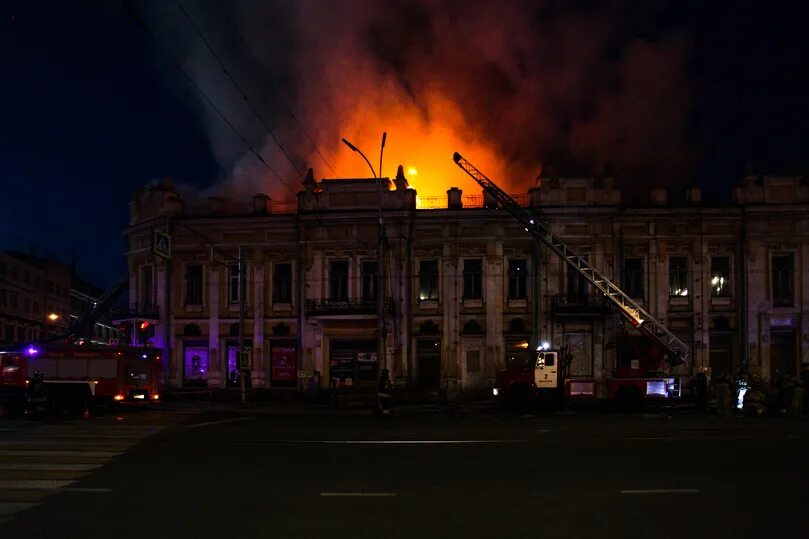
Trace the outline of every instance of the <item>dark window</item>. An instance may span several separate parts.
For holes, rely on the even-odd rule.
[[[1,289],[3,290],[0,290],[0,307],[5,307],[6,305],[7,297],[7,293],[5,289]]]
[[[362,298],[363,302],[372,302],[376,299],[377,293],[377,287],[378,265],[377,261],[364,261],[362,264]]]
[[[329,271],[329,299],[336,301],[348,301],[348,261],[331,261]]]
[[[585,301],[587,294],[588,282],[579,272],[576,268],[569,264],[567,266],[567,296],[569,301]],[[579,255],[583,260],[587,261],[587,255]]]
[[[463,274],[464,280],[463,299],[482,299],[482,259],[468,259],[463,261]]]
[[[794,254],[789,253],[772,256],[772,284],[773,306],[794,306]]]
[[[17,342],[24,342],[25,340],[25,328],[23,327],[19,327],[18,325],[17,330]]]
[[[37,301],[33,301],[33,312],[34,314],[38,314],[40,313],[40,309],[39,302]]]
[[[525,299],[527,296],[527,265],[525,259],[509,259],[508,274],[509,280],[508,295],[509,299]]]
[[[288,263],[280,263],[274,265],[273,285],[273,303],[291,303],[292,295],[292,265]]]
[[[419,276],[419,300],[438,300],[439,296],[439,288],[438,283],[439,277],[438,266],[438,262],[434,260],[420,261]]]
[[[203,266],[199,264],[191,264],[186,267],[186,299],[185,303],[188,305],[202,305],[203,297]]]
[[[711,297],[731,297],[731,264],[730,257],[711,257]]]
[[[0,277],[6,276],[5,275],[7,270],[6,263],[1,261],[0,262]]]
[[[229,302],[236,303],[240,301],[241,277],[239,269],[239,264],[231,264],[229,267],[229,286],[228,290]]]
[[[30,271],[28,270],[24,270],[23,276],[24,274],[24,280],[25,284],[30,284],[31,282],[31,278]]]
[[[672,256],[669,260],[669,296],[688,296],[689,292],[688,287],[688,257]]]
[[[18,297],[16,292],[9,292],[9,306],[12,308],[16,309],[18,306]]]
[[[14,327],[10,325],[6,325],[5,328],[5,341],[8,342],[13,342],[14,340]]]
[[[624,258],[624,267],[623,278],[624,276],[623,288],[624,292],[631,298],[641,299],[645,297],[644,288],[644,262],[643,258]]]

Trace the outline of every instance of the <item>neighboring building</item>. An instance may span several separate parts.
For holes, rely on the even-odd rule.
[[[448,398],[490,388],[496,369],[525,359],[542,340],[572,352],[571,375],[605,377],[614,369],[623,331],[619,317],[577,275],[545,248],[537,248],[507,212],[497,210],[488,196],[464,197],[458,189],[450,189],[443,209],[417,209],[416,196],[401,173],[394,181],[366,179],[325,180],[317,184],[310,174],[295,206],[276,204],[260,193],[240,209],[213,197],[206,208],[187,208],[170,183],[153,184],[136,195],[130,206],[130,225],[126,230],[132,312],[155,325],[154,346],[168,349],[166,366],[169,384],[220,387],[235,382],[240,293],[237,255],[241,246],[246,262],[245,339],[252,352],[254,387],[300,387],[312,374],[323,390],[336,380],[370,389],[376,380],[378,351],[397,385],[414,387],[425,393]],[[685,205],[670,205],[664,189],[652,189],[648,206],[625,208],[611,178],[548,178],[517,200],[542,210],[555,233],[621,286],[692,348],[693,368],[748,370],[769,378],[796,372],[801,362],[809,359],[809,189],[802,178],[749,177],[733,190],[734,206],[704,207],[699,188],[688,189]],[[377,247],[380,198],[385,232],[382,303],[377,303]],[[153,230],[170,231],[173,246],[170,263],[152,254]],[[384,313],[384,347],[379,343],[378,312]]]
[[[0,251],[0,344],[4,345],[38,340],[62,334],[69,325],[70,303],[70,270],[64,265],[52,260],[13,251]]]
[[[74,275],[71,280],[70,298],[71,312],[70,317],[72,321],[93,310],[105,294],[103,290]],[[87,336],[91,342],[98,344],[118,344],[122,336],[118,326],[113,325],[112,319],[117,315],[113,312],[108,312],[102,314],[93,326],[92,335]]]
[[[41,340],[65,334],[70,325],[71,321],[91,309],[102,295],[102,291],[76,276],[71,268],[51,257],[43,257],[11,251],[0,251],[0,346]],[[108,322],[109,317],[105,316],[95,324],[92,340],[101,343],[107,343],[118,337],[119,331]]]

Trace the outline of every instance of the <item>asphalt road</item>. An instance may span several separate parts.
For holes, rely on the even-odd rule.
[[[809,537],[809,422],[785,418],[670,417],[605,415],[509,417],[480,413],[455,417],[442,413],[409,413],[382,419],[367,415],[278,415],[233,411],[210,411],[197,414],[167,413],[137,414],[0,431],[0,463],[0,511],[6,505],[5,521],[0,520],[0,537],[118,537],[369,537],[757,537]],[[37,470],[35,465],[65,463],[97,465],[78,473]],[[34,480],[67,481],[60,489],[25,489]],[[50,457],[23,456],[24,451],[52,451]]]

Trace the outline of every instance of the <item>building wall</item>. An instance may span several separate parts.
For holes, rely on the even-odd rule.
[[[70,271],[64,265],[30,255],[4,250],[0,255],[0,344],[5,345],[33,341],[60,334],[68,327],[70,310]]]
[[[581,299],[570,296],[571,276],[565,264],[545,247],[537,250],[522,229],[506,212],[479,207],[416,210],[415,192],[399,177],[379,191],[376,180],[334,180],[307,184],[293,213],[272,213],[273,203],[261,194],[243,209],[230,208],[219,198],[204,209],[185,209],[170,185],[152,185],[133,200],[129,229],[130,297],[141,303],[157,302],[160,313],[155,345],[171,349],[167,369],[171,385],[225,386],[228,378],[227,348],[238,336],[239,305],[228,298],[229,267],[242,247],[248,275],[244,334],[253,352],[252,385],[300,388],[311,382],[325,389],[336,371],[344,382],[349,360],[359,386],[377,356],[399,386],[420,387],[425,393],[448,398],[487,389],[507,360],[544,341],[574,351],[574,374],[604,380],[615,370],[620,319],[605,312],[586,286]],[[697,189],[688,190],[685,204],[669,204],[664,190],[654,190],[647,207],[625,208],[610,179],[548,179],[523,198],[546,214],[551,231],[617,283],[623,284],[626,259],[642,259],[642,306],[691,347],[694,369],[749,370],[769,378],[796,371],[801,360],[809,360],[809,267],[808,191],[798,178],[745,178],[733,192],[734,206],[706,208]],[[376,304],[362,302],[362,263],[377,261],[379,207],[384,208],[384,346],[379,347]],[[792,253],[793,300],[773,303],[773,257]],[[330,300],[330,268],[333,261],[348,262],[348,302]],[[438,299],[421,299],[419,293],[420,263],[435,259],[438,267]],[[525,298],[509,298],[508,270],[511,259],[525,259],[528,274]],[[291,302],[274,302],[275,265],[290,264],[293,276]],[[464,260],[481,260],[481,298],[464,298]],[[154,257],[148,245],[155,226],[172,233],[173,255],[169,262]],[[193,263],[203,266],[203,297],[199,304],[187,305],[187,267]],[[204,379],[189,380],[185,349],[205,349],[209,359]],[[722,295],[713,294],[716,261],[729,260]],[[671,290],[673,259],[686,262],[676,296]],[[285,353],[305,378],[292,380],[280,359]],[[144,271],[154,274],[153,289],[145,291]]]

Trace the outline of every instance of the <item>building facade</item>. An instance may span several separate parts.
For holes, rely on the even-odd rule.
[[[72,267],[60,262],[53,257],[44,257],[12,251],[0,251],[0,347],[42,340],[63,335],[68,329],[72,321],[93,308],[103,294],[101,290],[78,277]],[[94,325],[90,339],[98,343],[107,344],[119,337],[119,330],[110,324],[107,316],[103,316]]]
[[[149,185],[132,200],[127,238],[132,311],[155,326],[153,345],[165,349],[167,383],[172,385],[222,387],[238,383],[237,355],[240,331],[251,356],[250,382],[253,387],[325,389],[338,384],[371,391],[381,368],[388,368],[397,386],[435,397],[452,398],[489,390],[497,369],[524,361],[541,342],[571,352],[570,376],[605,378],[616,369],[616,355],[620,353],[621,318],[553,253],[533,243],[520,225],[486,196],[465,197],[458,189],[449,189],[444,207],[421,209],[402,172],[394,179],[306,180],[295,205],[275,203],[262,194],[240,204],[214,197],[204,208],[187,206],[169,183]],[[801,362],[809,359],[809,189],[802,178],[747,177],[734,189],[732,206],[705,207],[698,188],[689,189],[684,204],[669,205],[665,189],[653,189],[645,207],[625,208],[611,178],[549,178],[516,200],[545,214],[554,233],[611,278],[692,348],[692,369],[747,370],[771,379],[797,371]],[[156,229],[171,236],[171,259],[155,256],[152,244]]]

